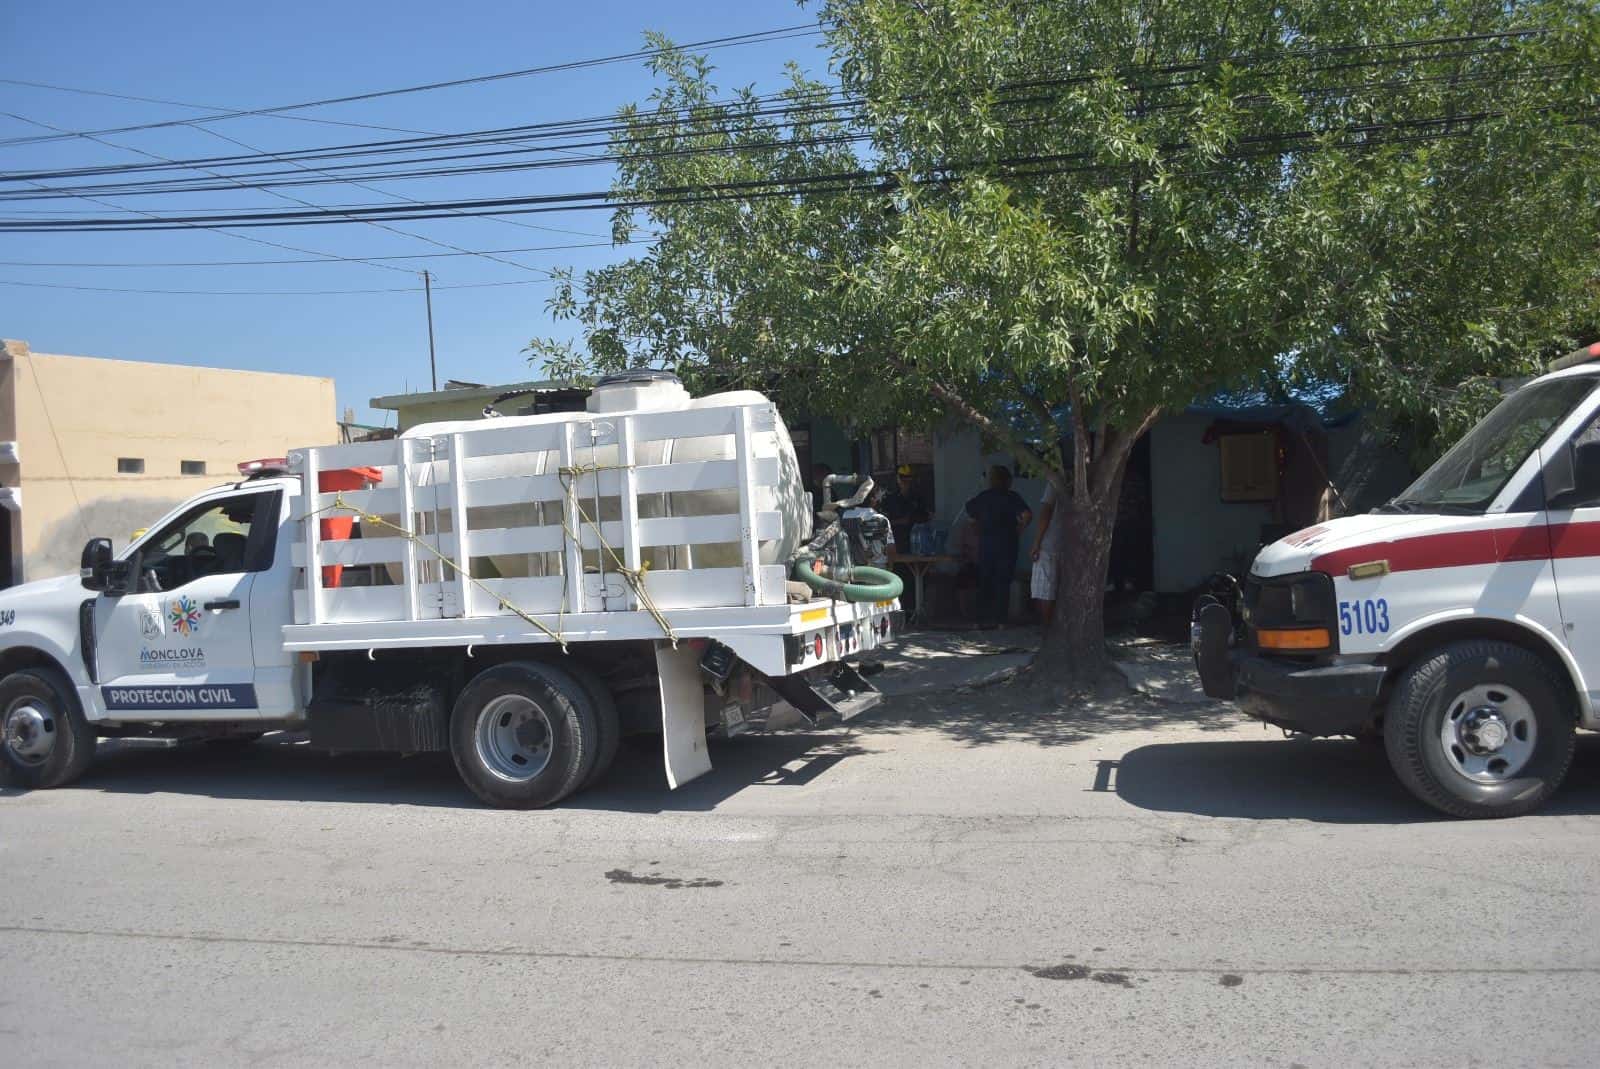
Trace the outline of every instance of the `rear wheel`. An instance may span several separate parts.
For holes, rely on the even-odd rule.
[[[71,683],[52,668],[34,668],[15,672],[0,681],[0,759],[11,783],[28,788],[50,788],[69,784],[81,776],[93,759],[97,736],[83,715]]]
[[[1400,677],[1385,717],[1385,746],[1390,762],[1402,782],[1420,799],[1450,815],[1481,818],[1521,815],[1538,807],[1561,785],[1574,751],[1574,719],[1564,682],[1546,661],[1519,646],[1494,641],[1467,641],[1447,645],[1419,659]]]
[[[470,681],[456,701],[450,723],[451,753],[463,781],[483,801],[496,807],[535,808],[552,804],[578,788],[592,770],[597,750],[595,718],[580,688],[565,674],[531,662],[512,662],[486,670]]]
[[[615,758],[621,738],[620,718],[615,700],[609,688],[593,670],[579,662],[573,661],[559,665],[578,683],[591,705],[596,723],[596,756],[593,768],[579,789],[583,789],[600,781],[608,772]]]

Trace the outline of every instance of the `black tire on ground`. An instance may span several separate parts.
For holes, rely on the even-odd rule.
[[[506,808],[536,808],[552,804],[578,788],[592,769],[597,748],[595,717],[576,682],[535,662],[510,662],[486,670],[470,680],[456,701],[450,721],[451,753],[460,776],[472,792],[489,805]]]
[[[1498,641],[1473,640],[1451,643],[1423,655],[1402,674],[1390,699],[1384,726],[1386,753],[1399,779],[1417,798],[1450,815],[1469,818],[1509,817],[1537,809],[1560,785],[1573,758],[1575,717],[1567,684],[1548,662],[1524,648]],[[1511,727],[1507,749],[1478,754],[1461,742],[1461,732],[1478,742],[1468,725],[1479,709],[1497,710],[1496,717]],[[1492,768],[1499,752],[1515,760],[1497,775]],[[1491,766],[1474,778],[1463,770],[1466,761]],[[1515,755],[1517,736],[1523,735],[1524,756]]]
[[[27,788],[49,788],[67,785],[79,778],[94,758],[97,736],[83,714],[75,690],[64,676],[53,668],[43,667],[20,670],[0,679],[0,723],[7,731],[0,753],[7,779],[15,785]],[[31,755],[26,751],[40,749],[32,740],[36,737],[46,740],[44,752]],[[32,707],[38,716],[23,714],[24,719],[12,720],[13,713]],[[20,734],[13,737],[12,727]]]
[[[586,737],[589,741],[582,756],[582,764],[573,787],[568,791],[567,795],[580,791],[592,780],[602,747],[598,708],[590,692],[583,684],[568,660],[559,664],[547,662],[531,663],[530,667],[544,675],[570,701],[577,707],[580,715],[593,728]]]
[[[616,702],[609,688],[595,671],[578,661],[564,661],[558,666],[573,677],[589,698],[596,719],[596,756],[593,768],[579,789],[585,789],[603,779],[613,764],[621,738],[621,725]]]

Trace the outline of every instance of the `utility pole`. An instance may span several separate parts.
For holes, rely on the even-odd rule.
[[[438,389],[431,301],[431,273],[425,270],[421,274],[424,282],[427,319],[431,382],[433,391],[437,392]]]

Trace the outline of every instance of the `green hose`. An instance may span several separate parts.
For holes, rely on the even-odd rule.
[[[865,566],[855,566],[847,571],[843,582],[817,574],[812,570],[811,563],[814,558],[802,557],[794,562],[793,577],[826,597],[851,602],[870,602],[891,600],[900,596],[904,587],[902,579],[891,571]]]

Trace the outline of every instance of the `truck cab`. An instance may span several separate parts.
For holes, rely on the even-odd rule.
[[[305,705],[290,654],[283,649],[280,630],[289,620],[292,576],[286,564],[294,525],[287,522],[300,482],[289,477],[242,481],[201,493],[169,512],[114,557],[108,539],[92,539],[84,551],[84,572],[26,584],[0,593],[0,669],[49,670],[70,687],[86,718],[113,728],[123,721],[283,720],[295,716]],[[28,716],[6,722],[6,742],[14,749],[35,718]],[[47,740],[34,738],[35,751]]]
[[[1600,349],[1599,343],[1555,362],[1555,370],[1514,390],[1402,494],[1369,514],[1335,519],[1289,535],[1260,551],[1234,600],[1205,595],[1195,607],[1190,640],[1205,693],[1236,702],[1249,715],[1293,732],[1316,736],[1347,735],[1383,742],[1394,772],[1417,797],[1444,812],[1463,817],[1509,816],[1533,810],[1558,788],[1572,759],[1574,730],[1600,728]]]

